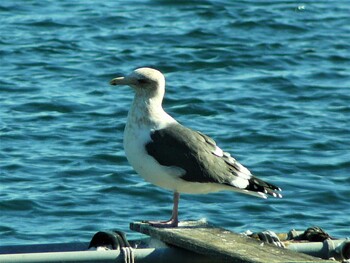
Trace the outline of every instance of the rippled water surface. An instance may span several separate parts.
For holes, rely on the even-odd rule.
[[[138,236],[128,230],[128,222],[144,219],[167,219],[171,212],[172,194],[149,184],[138,177],[126,161],[122,145],[123,130],[133,91],[126,87],[112,87],[107,84],[111,78],[141,66],[151,66],[160,69],[167,77],[167,93],[164,103],[166,110],[184,124],[209,135],[259,177],[283,187],[284,198],[264,200],[228,192],[205,195],[183,195],[180,204],[180,220],[205,218],[211,223],[236,231],[271,229],[280,232],[317,225],[337,237],[350,236],[350,33],[350,5],[345,1],[259,1],[255,0],[235,1],[170,1],[165,0],[135,1],[2,1],[0,5],[0,134],[0,241],[4,245],[88,240],[97,230],[115,228],[127,231],[130,237]]]

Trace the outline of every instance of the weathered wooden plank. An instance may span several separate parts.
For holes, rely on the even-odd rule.
[[[136,222],[130,224],[130,229],[150,236],[158,239],[166,243],[186,249],[198,253],[221,259],[228,262],[251,263],[314,263],[320,262],[324,263],[335,262],[320,259],[264,243],[249,237],[242,235],[198,221],[181,222],[177,228],[159,228],[153,227],[146,223]]]

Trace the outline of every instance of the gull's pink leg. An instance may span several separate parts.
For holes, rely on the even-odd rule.
[[[173,201],[173,207],[172,214],[171,218],[167,221],[144,221],[155,227],[164,227],[162,228],[171,227],[177,227],[178,225],[178,208],[180,195],[178,192],[174,192]]]
[[[178,192],[174,192],[173,199],[173,207],[171,221],[173,221],[176,227],[178,226],[178,209],[180,194]]]

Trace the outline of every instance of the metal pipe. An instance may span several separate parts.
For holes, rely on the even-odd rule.
[[[324,259],[328,259],[332,257],[338,260],[343,260],[350,259],[350,239],[334,240],[328,239],[323,242],[284,242],[286,248],[294,251],[307,254],[313,256],[319,257]]]

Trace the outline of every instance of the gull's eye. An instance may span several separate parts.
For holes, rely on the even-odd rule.
[[[147,82],[147,80],[145,79],[138,79],[138,83],[142,84],[146,84]]]

